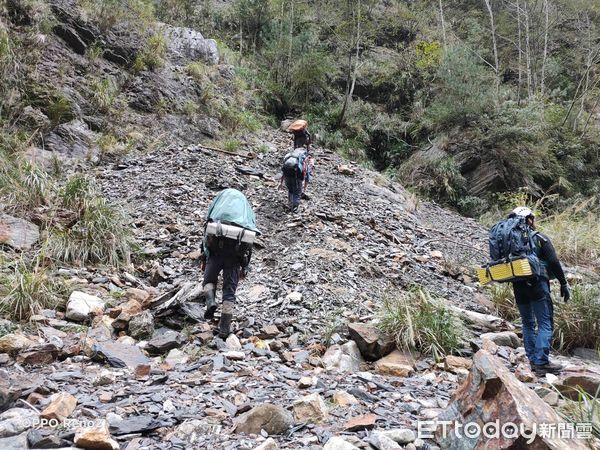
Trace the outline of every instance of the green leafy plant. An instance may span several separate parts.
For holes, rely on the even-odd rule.
[[[0,196],[12,209],[31,209],[38,206],[46,204],[52,188],[52,183],[47,173],[37,165],[0,151],[0,161],[2,164],[0,168]]]
[[[60,94],[56,94],[51,97],[49,102],[46,108],[46,113],[49,118],[53,124],[57,124],[69,121],[74,118],[73,107],[70,99],[64,95]]]

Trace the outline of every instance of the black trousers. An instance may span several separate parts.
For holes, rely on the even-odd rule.
[[[213,283],[216,286],[219,274],[223,271],[223,301],[236,302],[235,294],[239,282],[239,278],[241,267],[241,262],[239,256],[235,253],[222,249],[221,251],[211,252],[207,260],[203,280],[203,286]]]

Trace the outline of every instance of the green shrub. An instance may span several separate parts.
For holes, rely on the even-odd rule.
[[[163,67],[165,62],[164,60],[167,48],[166,38],[162,34],[158,33],[148,39],[147,45],[142,54],[144,64],[147,69],[154,70]]]
[[[478,62],[474,56],[465,49],[460,47],[452,47],[446,54],[438,70],[437,77],[440,83],[437,94],[431,103],[426,109],[426,116],[429,120],[430,128],[445,128],[457,125],[464,125],[473,120],[477,120],[479,116],[493,109],[494,104],[493,89],[493,81],[488,71]]]
[[[182,113],[190,117],[192,117],[197,113],[199,108],[197,104],[194,102],[190,100],[186,100],[182,106]]]
[[[186,69],[188,73],[195,81],[200,82],[204,82],[208,72],[207,66],[199,62],[195,62],[187,65]]]
[[[228,139],[230,140],[226,140],[223,144],[223,149],[230,152],[238,152],[240,149],[242,144],[240,140],[236,139]]]
[[[431,152],[422,152],[424,153],[414,155],[405,163],[400,167],[399,174],[403,182],[415,188],[423,195],[440,202],[449,202],[455,203],[464,195],[466,182],[453,158],[445,155]]]
[[[382,306],[378,314],[378,327],[383,333],[394,336],[399,349],[417,350],[438,360],[461,346],[462,326],[459,319],[445,306],[440,299],[433,299],[429,293],[423,288],[414,288],[395,297],[388,295],[384,297]]]

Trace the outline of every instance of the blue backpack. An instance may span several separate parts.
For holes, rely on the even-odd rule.
[[[298,178],[304,178],[304,162],[306,158],[307,154],[305,150],[298,148],[289,153],[284,156],[282,168],[282,172],[287,176],[294,176]]]
[[[543,265],[536,253],[534,237],[537,233],[531,229],[524,217],[517,216],[510,217],[495,224],[489,231],[489,249],[491,261],[491,265],[498,263],[507,262],[525,257],[528,259],[534,277],[544,276],[545,272]]]

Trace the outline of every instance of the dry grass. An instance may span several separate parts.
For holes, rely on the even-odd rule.
[[[538,220],[539,229],[550,237],[555,248],[561,260],[568,264],[596,267],[600,266],[600,209],[596,206],[597,200],[593,197],[584,201],[580,201],[563,211]]]

